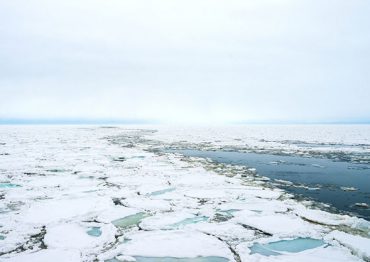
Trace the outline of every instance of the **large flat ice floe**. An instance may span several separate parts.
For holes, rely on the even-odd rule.
[[[259,132],[256,128],[240,130],[223,128],[205,129],[196,129],[153,127],[119,127],[108,128],[89,126],[62,127],[56,126],[23,127],[1,126],[0,131],[0,261],[25,261],[30,262],[63,261],[105,261],[109,262],[126,261],[204,262],[255,261],[370,261],[370,222],[353,216],[337,214],[315,208],[310,201],[297,201],[289,194],[266,183],[264,178],[255,177],[252,169],[246,170],[240,166],[222,165],[198,158],[189,158],[176,154],[160,151],[165,146],[195,145],[201,148],[213,148],[231,146],[239,147],[243,144],[257,149],[261,146],[303,154],[310,143],[322,143],[323,147],[315,150],[328,153],[328,143],[343,144],[343,151],[358,150],[344,146],[353,143],[369,144],[369,138],[360,130],[357,137],[348,136],[342,129],[328,138],[313,134],[308,141],[295,126],[293,133],[277,132]],[[307,143],[304,150],[294,146],[289,146],[283,141],[290,140]],[[363,152],[369,149],[363,145]]]

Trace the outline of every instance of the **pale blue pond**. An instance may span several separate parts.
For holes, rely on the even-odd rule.
[[[187,218],[179,222],[175,223],[169,226],[172,228],[177,229],[178,229],[187,225],[194,224],[201,222],[207,221],[209,218],[210,217],[202,216],[198,216],[191,218]]]
[[[139,213],[134,214],[112,221],[112,224],[118,227],[124,228],[134,226],[139,224],[143,218],[148,217],[149,215],[143,212],[139,212]]]
[[[222,257],[209,256],[209,257],[184,258],[164,257],[145,257],[135,256],[136,261],[139,262],[227,262],[230,260]]]
[[[365,206],[356,206],[355,203],[361,203],[370,204],[370,164],[358,164],[321,158],[296,156],[286,156],[269,154],[216,151],[186,150],[168,150],[167,152],[179,153],[188,156],[209,158],[214,161],[220,163],[240,165],[256,168],[258,174],[265,176],[277,182],[277,186],[283,188],[289,192],[307,197],[320,202],[327,203],[339,210],[355,213],[359,216],[364,218],[370,221],[370,209]],[[278,182],[281,180],[292,182],[294,186]],[[352,190],[344,190],[350,188]]]
[[[0,188],[15,188],[20,187],[20,185],[9,183],[0,183]]]
[[[213,256],[202,257],[190,258],[186,258],[166,257],[151,257],[135,256],[136,262],[226,262],[230,261],[229,259],[221,257]],[[122,261],[115,258],[112,259],[106,260],[104,261],[107,262],[120,262]]]
[[[252,254],[256,253],[267,256],[273,256],[280,255],[286,253],[293,253],[302,252],[302,251],[319,247],[325,245],[324,241],[318,239],[306,238],[298,238],[296,239],[288,240],[284,240],[263,244],[258,243],[254,243],[250,249]]]
[[[102,232],[100,228],[101,227],[91,227],[87,232],[88,235],[92,236],[97,237],[101,236]]]

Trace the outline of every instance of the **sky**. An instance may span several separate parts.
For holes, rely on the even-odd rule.
[[[65,0],[61,1],[39,0],[0,0],[0,119],[14,121],[18,119],[58,121],[58,119],[111,120],[199,123],[301,122],[370,122],[370,0],[182,0]]]

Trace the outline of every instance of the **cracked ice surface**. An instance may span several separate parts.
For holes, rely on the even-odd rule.
[[[162,127],[127,127],[105,128],[90,126],[1,126],[0,131],[0,204],[0,261],[148,261],[162,256],[167,261],[206,261],[326,261],[354,261],[369,260],[370,254],[369,234],[370,227],[367,221],[346,215],[334,214],[315,209],[305,202],[298,202],[282,190],[269,187],[251,177],[243,178],[239,166],[220,167],[196,158],[185,158],[179,155],[166,153],[154,153],[153,149],[169,144],[174,145],[180,134],[190,144],[202,143],[207,131],[190,129],[175,133]],[[325,245],[305,250],[301,242],[299,252],[283,252],[275,257],[251,252],[252,245],[270,246],[270,242],[310,238],[324,241]],[[208,137],[217,140],[216,144],[240,143],[241,132],[238,137],[222,128],[220,134],[208,129]],[[352,143],[350,137],[337,134],[323,142]],[[267,140],[302,139],[293,133],[290,138],[278,133],[276,138],[270,133],[263,133]],[[366,143],[365,137],[357,136],[355,143]],[[307,142],[322,142],[322,137],[318,136]],[[281,142],[278,146],[291,148]]]

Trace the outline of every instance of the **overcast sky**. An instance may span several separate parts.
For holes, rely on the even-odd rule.
[[[65,0],[61,1],[39,0],[0,0],[0,118],[75,119],[146,119],[170,122],[230,122],[297,121],[301,122],[338,121],[370,121],[370,0],[364,0],[197,0]]]

